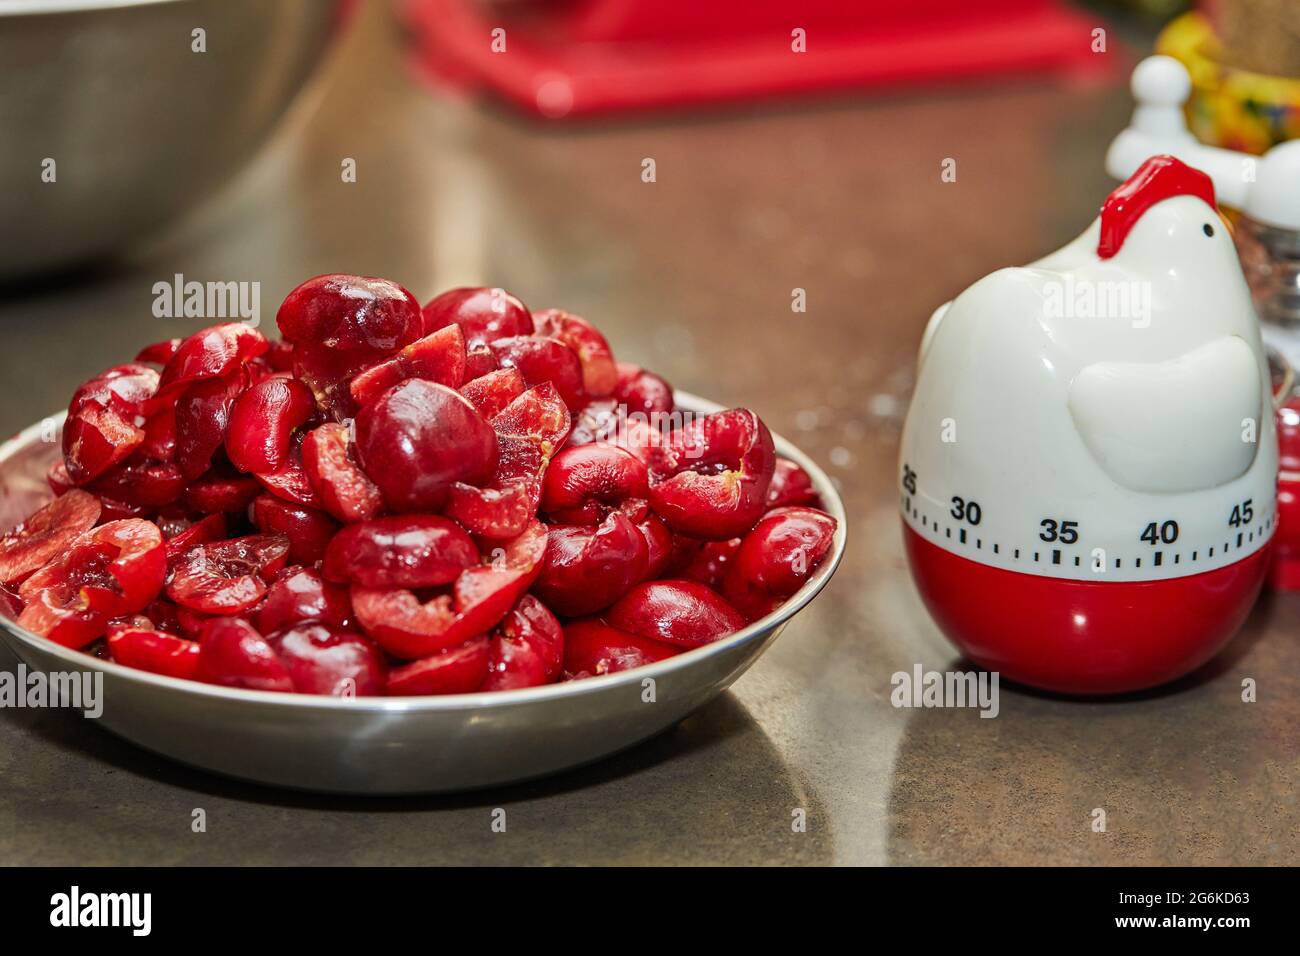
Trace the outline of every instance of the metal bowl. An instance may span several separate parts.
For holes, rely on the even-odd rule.
[[[538,777],[597,760],[665,730],[730,686],[775,639],[788,621],[823,589],[844,555],[846,518],[841,498],[824,472],[806,455],[780,436],[774,436],[778,453],[806,469],[827,510],[838,522],[832,553],[799,593],[770,615],[717,642],[639,669],[549,686],[497,693],[399,698],[365,697],[350,699],[230,689],[151,674],[65,648],[0,617],[6,641],[30,669],[45,671],[103,673],[103,714],[98,719],[106,728],[149,750],[207,770],[272,785],[318,791],[379,794],[432,793],[472,789]],[[0,447],[0,528],[10,528],[51,496],[43,475],[58,451],[59,414],[30,427]],[[716,405],[679,392],[679,405],[699,414],[718,410]]]
[[[340,26],[347,0],[6,0],[0,4],[0,206],[0,280],[79,263],[112,252],[174,218],[210,194],[250,159],[287,109]],[[205,30],[206,52],[192,52],[192,30]],[[46,181],[51,159],[55,180]]]

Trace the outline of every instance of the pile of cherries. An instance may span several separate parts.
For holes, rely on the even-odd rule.
[[[152,346],[80,386],[69,404],[60,457],[47,473],[55,498],[0,540],[0,608],[35,634],[148,671],[238,688],[337,695],[442,694],[519,688],[624,670],[707,644],[767,614],[800,588],[830,551],[836,521],[821,510],[807,473],[777,456],[767,427],[746,408],[693,417],[676,408],[672,389],[660,376],[616,360],[594,325],[559,309],[533,313],[503,289],[456,288],[421,306],[405,288],[386,279],[326,274],[296,287],[278,310],[279,343],[242,323],[223,324]]]

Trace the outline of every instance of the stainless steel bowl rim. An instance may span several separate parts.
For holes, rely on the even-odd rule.
[[[843,559],[847,538],[846,519],[843,502],[830,479],[812,459],[787,440],[773,432],[778,455],[798,463],[809,475],[826,511],[838,521],[831,553],[802,589],[773,612],[721,640],[682,653],[662,661],[620,672],[524,689],[463,694],[398,697],[366,696],[349,698],[230,688],[161,675],[125,666],[66,647],[22,628],[7,618],[2,622],[11,634],[80,670],[92,666],[123,679],[197,695],[289,707],[352,710],[376,713],[401,713],[447,710],[476,710],[491,706],[508,706],[577,696],[606,686],[638,684],[648,678],[658,679],[780,628],[821,591]],[[0,467],[14,454],[60,425],[67,414],[62,411],[32,425],[0,446]],[[693,412],[708,414],[724,407],[685,392],[677,391],[678,404]]]
[[[13,0],[0,5],[0,17],[9,16],[54,14],[102,11],[159,5],[169,3],[187,2],[187,0]]]

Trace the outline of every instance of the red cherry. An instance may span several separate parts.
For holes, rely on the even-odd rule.
[[[587,396],[594,398],[610,395],[614,390],[619,378],[612,351],[606,339],[589,321],[559,309],[548,309],[534,314],[534,331],[539,335],[553,338],[567,345],[577,354],[581,365],[583,389]]]
[[[252,535],[198,546],[182,554],[175,562],[167,588],[167,595],[179,605],[205,614],[234,615],[252,608],[267,591],[266,582],[285,564],[290,548],[289,539],[283,535]]]
[[[227,517],[221,513],[214,513],[206,516],[167,538],[165,546],[166,557],[170,562],[194,546],[223,539],[227,532]]]
[[[186,383],[200,380],[225,377],[240,366],[265,353],[270,345],[263,335],[253,328],[238,321],[209,327],[193,334],[180,343],[175,353],[162,370],[159,391],[173,392]]]
[[[636,635],[610,626],[596,619],[587,619],[572,622],[564,627],[564,671],[570,678],[596,676],[628,670],[671,657],[682,652],[681,647]]]
[[[569,414],[558,394],[548,383],[523,393],[491,421],[496,436],[499,455],[495,474],[489,486],[480,488],[461,482],[451,486],[446,512],[474,534],[494,540],[502,540],[519,535],[535,517],[541,492],[542,477],[553,454],[562,445],[569,428]]]
[[[605,615],[605,620],[611,625],[639,636],[687,647],[695,647],[710,643],[745,626],[745,618],[722,597],[704,585],[685,580],[660,580],[637,585],[615,604]]]
[[[288,673],[297,693],[352,697],[382,693],[386,682],[386,666],[381,653],[374,643],[357,634],[317,622],[297,624],[268,636],[266,642],[276,654]]]
[[[675,406],[673,389],[663,378],[638,366],[620,361],[617,365],[617,381],[613,390],[613,396],[616,401],[626,406],[628,412],[647,416],[672,412]]]
[[[67,473],[74,484],[83,484],[102,474],[131,455],[145,440],[145,431],[137,422],[144,414],[146,406],[158,389],[159,374],[145,365],[123,365],[110,369],[82,385],[73,396],[63,430],[62,445]]]
[[[408,345],[395,355],[358,374],[349,385],[352,398],[358,407],[363,407],[393,385],[410,378],[419,378],[459,389],[465,379],[466,355],[465,341],[459,326],[452,325],[436,331]]]
[[[238,470],[248,473],[264,474],[277,472],[288,464],[293,432],[316,415],[316,405],[310,389],[294,379],[276,375],[253,386],[238,397],[231,410],[224,444],[230,461]]]
[[[673,535],[659,518],[651,514],[645,516],[643,520],[636,524],[646,543],[647,549],[647,566],[645,578],[652,579],[660,577],[667,571],[674,556]]]
[[[326,582],[317,570],[299,567],[285,570],[270,586],[265,597],[254,613],[254,622],[260,632],[268,634],[286,627],[308,621],[317,621],[346,629],[350,626],[351,609],[347,588]]]
[[[171,360],[179,349],[182,338],[172,338],[150,344],[142,348],[133,360],[138,363],[144,363],[164,365]]]
[[[62,556],[28,577],[19,588],[19,596],[26,605],[17,623],[66,646],[81,647],[103,634],[109,618],[132,614],[146,607],[159,594],[167,566],[161,532],[152,523],[135,518],[110,522],[82,534]]]
[[[110,659],[123,665],[167,676],[186,679],[197,679],[199,665],[200,643],[152,628],[109,626],[106,645]]]
[[[423,588],[451,584],[464,570],[479,563],[479,552],[469,535],[453,521],[437,515],[401,515],[348,525],[334,537],[325,556],[324,573],[329,580],[372,588]]]
[[[205,622],[199,634],[200,651],[197,675],[201,680],[222,686],[264,691],[294,692],[295,688],[290,671],[271,646],[245,619],[218,617]]]
[[[486,691],[518,689],[550,683],[558,679],[562,671],[564,652],[564,635],[559,621],[544,604],[532,595],[525,595],[497,628],[491,641],[487,676],[479,690]]]
[[[235,513],[245,512],[252,502],[262,491],[262,486],[256,478],[243,475],[229,475],[210,471],[203,477],[193,482],[186,488],[182,499],[186,506],[202,514]]]
[[[186,479],[192,481],[204,473],[211,466],[214,454],[224,446],[232,408],[238,395],[249,386],[248,371],[241,366],[225,378],[205,379],[190,384],[181,391],[175,406],[177,434],[175,461]]]
[[[455,323],[461,328],[467,347],[474,349],[503,337],[529,334],[534,330],[530,312],[518,299],[503,289],[475,287],[449,290],[429,301],[422,309],[424,328],[426,334]]]
[[[697,537],[719,540],[735,537],[749,530],[765,510],[766,494],[775,466],[775,453],[771,435],[757,415],[746,409],[733,409],[698,419],[672,433],[662,446],[650,453],[650,501],[655,511],[673,530]]]
[[[569,346],[553,338],[535,335],[522,335],[497,339],[489,344],[500,368],[517,368],[529,387],[549,382],[558,392],[570,410],[580,409],[585,403],[583,392],[583,371],[579,356]]]
[[[804,507],[791,507],[769,511],[743,539],[725,576],[722,592],[751,622],[769,613],[800,589],[830,553],[837,524],[834,518],[818,510]]]
[[[766,503],[768,509],[800,505],[818,505],[818,497],[808,474],[798,465],[786,459],[778,458],[767,494]]]
[[[379,487],[389,507],[396,511],[438,510],[446,500],[448,488],[456,480],[478,485],[490,479],[497,464],[497,441],[491,427],[459,393],[445,386],[413,378],[392,388],[361,411],[356,420],[357,452],[364,470]]]
[[[404,287],[385,279],[350,275],[334,274],[318,276],[301,284],[288,295],[277,312],[277,322],[283,338],[294,345],[294,370],[297,377],[311,388],[321,406],[338,414],[350,412],[353,405],[347,384],[355,374],[418,339],[424,332],[418,303]]]
[[[545,473],[540,507],[557,522],[588,525],[597,523],[612,509],[631,499],[646,499],[649,494],[647,469],[634,455],[612,444],[589,444],[565,448],[551,462]]]
[[[571,526],[553,526],[549,531],[543,568],[532,589],[555,611],[569,617],[588,615],[607,607],[626,593],[631,586],[644,578],[648,564],[646,541],[635,525],[619,512],[612,512],[599,527]]]
[[[680,569],[677,576],[703,584],[717,591],[721,591],[723,582],[734,561],[743,539],[739,537],[723,541],[699,542],[699,546],[690,558]]]
[[[484,418],[490,420],[511,404],[526,388],[523,378],[516,368],[495,369],[469,381],[459,388],[461,392]]]
[[[254,500],[251,507],[251,518],[258,530],[268,534],[283,534],[290,542],[288,560],[303,564],[313,564],[322,559],[331,540],[339,530],[340,524],[325,512],[293,504],[272,495],[262,494]]]
[[[353,458],[348,426],[338,423],[325,423],[307,434],[302,445],[303,468],[323,507],[338,519],[345,522],[363,521],[374,517],[382,510],[383,500],[379,489],[368,477]]]
[[[185,480],[179,468],[172,463],[133,457],[113,468],[84,487],[106,499],[146,511],[152,511],[169,505],[179,500],[185,488]]]
[[[10,585],[20,582],[37,570],[64,554],[75,540],[97,523],[102,507],[96,497],[84,491],[74,489],[53,500],[34,513],[0,539],[0,582]]]
[[[477,636],[458,646],[450,647],[410,663],[392,669],[388,675],[386,693],[393,696],[436,695],[468,693],[478,690],[487,676],[489,660],[489,639],[485,636]]]
[[[438,594],[424,602],[409,589],[373,589],[354,586],[351,594],[354,612],[361,625],[389,654],[406,659],[421,658],[461,643],[494,627],[526,591],[539,573],[546,548],[546,528],[536,521],[522,535],[486,556],[486,562],[460,573],[449,594]]]

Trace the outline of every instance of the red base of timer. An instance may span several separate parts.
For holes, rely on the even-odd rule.
[[[904,525],[905,546],[913,575],[926,606],[943,632],[975,663],[1014,681],[1051,691],[1082,695],[1123,693],[1160,685],[1185,675],[1213,657],[1239,630],[1259,593],[1269,566],[1269,546],[1228,567],[1187,577],[1151,582],[1082,582],[1012,572],[979,564],[940,548]]]

